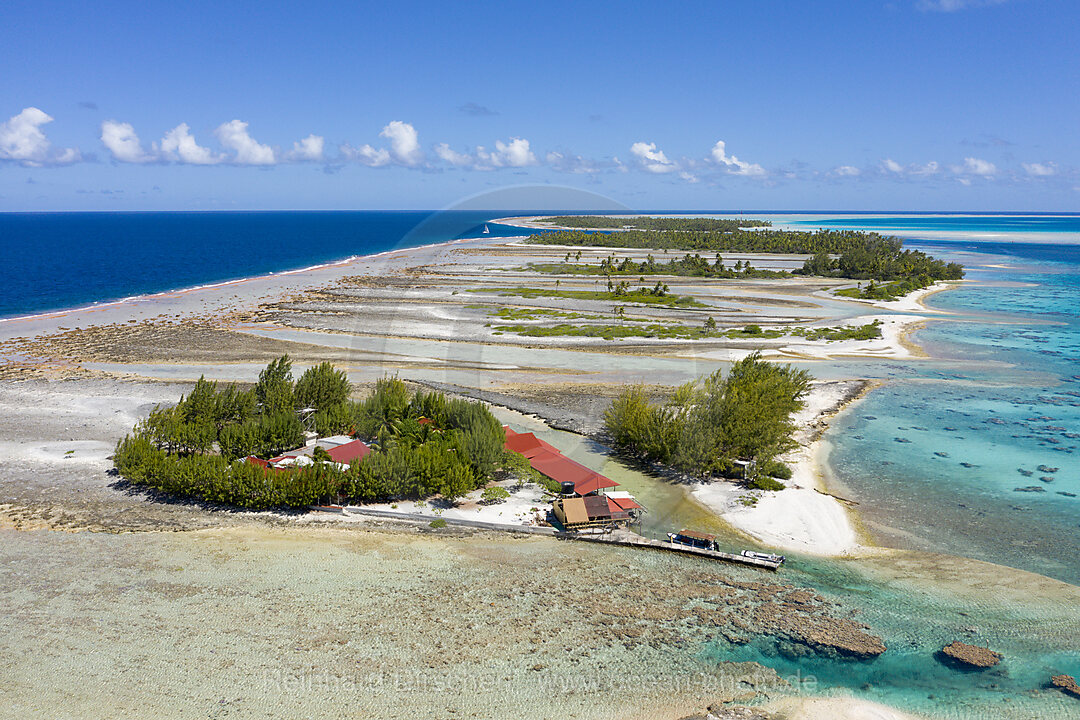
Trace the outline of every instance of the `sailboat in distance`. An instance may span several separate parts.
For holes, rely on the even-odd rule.
[[[490,234],[490,231],[487,225],[485,224],[483,229],[482,234]]]

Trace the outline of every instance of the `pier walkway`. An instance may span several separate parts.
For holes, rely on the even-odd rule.
[[[442,518],[449,525],[522,534],[543,535],[559,539],[674,552],[776,571],[782,563],[737,554],[691,547],[652,539],[627,530],[616,530],[609,532],[594,534],[560,531],[553,527],[520,525],[451,518]],[[356,515],[393,520],[429,523],[437,518],[429,515],[370,509],[359,506],[332,507],[311,506],[311,510],[349,515]]]

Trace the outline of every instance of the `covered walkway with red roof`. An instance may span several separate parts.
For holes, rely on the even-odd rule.
[[[505,448],[519,453],[526,457],[533,468],[547,477],[559,483],[569,482],[574,484],[575,492],[582,496],[595,494],[604,489],[618,487],[618,483],[563,455],[557,448],[538,438],[532,433],[517,433],[507,426],[503,426],[506,434]]]

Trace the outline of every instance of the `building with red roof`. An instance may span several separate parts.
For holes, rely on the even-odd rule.
[[[541,452],[546,452],[556,454],[561,454],[558,449],[546,442],[538,438],[532,433],[517,433],[507,427],[506,429],[506,439],[504,447],[523,455],[527,458],[531,458]]]
[[[343,464],[349,464],[354,460],[361,460],[370,454],[371,450],[366,444],[359,440],[353,440],[351,442],[328,448],[328,453],[333,461]]]
[[[538,438],[532,433],[518,433],[504,425],[506,435],[505,448],[523,455],[532,468],[566,488],[573,486],[573,497],[564,497],[554,501],[553,510],[557,519],[568,529],[573,528],[608,525],[628,522],[645,509],[626,492],[618,492],[616,497],[606,497],[599,494],[603,490],[618,487],[618,483],[565,456],[554,446]]]
[[[369,447],[360,440],[355,440],[347,436],[340,435],[323,438],[304,446],[284,453],[267,461],[270,467],[280,469],[308,466],[314,463],[313,454],[316,448],[321,448],[329,454],[331,461],[344,466],[354,461],[362,460],[371,452]]]

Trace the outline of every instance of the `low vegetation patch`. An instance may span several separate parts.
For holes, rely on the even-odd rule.
[[[734,340],[751,339],[770,340],[789,336],[805,338],[812,341],[867,340],[881,337],[880,320],[861,326],[846,326],[826,328],[763,329],[755,324],[740,328],[721,330],[716,328],[716,324],[707,321],[701,326],[652,324],[643,324],[651,321],[623,318],[623,322],[632,321],[638,323],[633,325],[604,323],[575,325],[563,323],[550,326],[515,324],[493,326],[495,331],[501,333],[512,333],[525,337],[590,337],[608,339],[635,337],[665,339],[695,340],[708,339],[730,339]],[[602,316],[592,316],[596,319],[606,319]]]
[[[547,318],[574,319],[607,319],[606,316],[595,313],[588,313],[566,312],[543,308],[533,308],[499,307],[488,312],[488,316],[506,320],[537,320]],[[487,306],[476,306],[487,309]]]
[[[892,301],[905,296],[911,292],[929,287],[939,280],[926,276],[888,283],[876,283],[872,280],[856,288],[845,288],[834,292],[837,296],[849,297],[859,299]]]
[[[870,323],[858,326],[845,326],[826,328],[798,328],[791,333],[809,340],[825,340],[831,342],[845,340],[870,340],[882,337],[881,320],[875,320]]]
[[[730,219],[691,217],[651,217],[647,216],[629,217],[619,217],[583,215],[579,216],[559,216],[540,218],[536,222],[570,228],[617,229],[629,228],[640,229],[686,231],[731,232],[742,228],[771,226],[771,222],[751,219]]]
[[[605,291],[560,290],[533,288],[473,288],[468,292],[483,293],[495,293],[507,297],[539,298],[543,297],[582,300],[596,300],[618,302],[626,302],[674,307],[704,308],[708,306],[688,296],[677,296],[669,294],[666,287],[659,283],[653,289],[641,288],[631,290],[627,285],[615,285],[609,282],[609,289]]]
[[[495,504],[504,502],[510,497],[510,493],[505,488],[498,486],[492,486],[487,488],[482,492],[481,499],[481,503],[486,504]]]
[[[687,254],[680,258],[658,263],[650,253],[644,261],[635,261],[629,258],[618,260],[614,255],[600,260],[595,264],[570,263],[571,256],[568,252],[563,263],[531,263],[527,269],[550,274],[621,276],[669,275],[676,276],[714,278],[782,278],[791,277],[791,272],[754,269],[749,261],[738,260],[728,268],[718,252],[712,262],[698,254]]]

